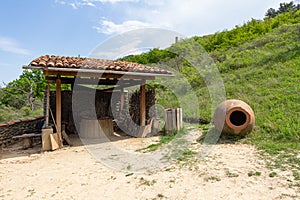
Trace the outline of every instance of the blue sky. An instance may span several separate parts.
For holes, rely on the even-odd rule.
[[[288,2],[290,1],[278,0],[172,0],[54,0],[2,0],[0,6],[0,84],[14,80],[22,73],[22,66],[27,64],[35,58],[45,54],[55,55],[78,56],[79,54],[83,57],[88,56],[95,47],[115,35],[131,30],[148,27],[153,28],[161,28],[171,30],[182,34],[188,37],[196,35],[203,35],[217,32],[226,29],[230,29],[251,19],[262,19],[267,9],[271,7],[277,8],[280,2]]]

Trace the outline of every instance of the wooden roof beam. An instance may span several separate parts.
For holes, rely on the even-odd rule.
[[[129,87],[135,85],[139,85],[144,81],[140,80],[126,80],[120,79],[122,80],[114,79],[99,79],[95,80],[87,78],[77,78],[76,83],[76,84],[93,85],[97,85],[95,84],[102,85],[118,85],[121,87]],[[75,82],[75,78],[63,77],[61,77],[61,83],[64,84],[74,84]],[[51,76],[52,77],[47,76],[46,79],[49,83],[56,83],[56,79],[58,78]]]

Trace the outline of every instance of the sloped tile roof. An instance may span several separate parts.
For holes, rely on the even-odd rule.
[[[171,72],[167,70],[156,67],[152,67],[136,63],[116,60],[105,60],[101,59],[89,58],[74,57],[64,56],[45,55],[37,58],[30,62],[30,66],[39,66],[45,68],[51,67],[56,68],[64,68],[81,69],[85,69],[108,70],[117,71],[130,72],[153,73],[160,74],[171,74]]]

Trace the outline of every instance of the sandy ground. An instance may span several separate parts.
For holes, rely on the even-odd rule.
[[[217,144],[208,156],[201,158],[196,154],[180,161],[174,162],[160,168],[150,170],[144,173],[130,172],[130,165],[128,168],[129,172],[116,170],[106,166],[82,145],[72,138],[77,145],[50,152],[40,153],[40,146],[36,145],[34,149],[22,150],[16,146],[0,151],[0,199],[128,199],[240,199],[267,199],[300,199],[300,189],[290,171],[275,170],[278,175],[272,178],[268,176],[272,171],[266,168],[264,160],[260,158],[257,151],[253,146],[242,144]],[[156,142],[156,137],[144,139],[126,138],[110,142],[114,145],[134,154],[136,150]],[[202,146],[198,143],[194,142],[189,145],[190,150],[196,151]],[[100,151],[108,146],[97,146]],[[114,160],[117,155],[111,155],[111,159]]]

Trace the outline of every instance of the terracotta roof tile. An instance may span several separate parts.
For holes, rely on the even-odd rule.
[[[116,60],[105,60],[101,59],[89,58],[74,57],[64,56],[45,55],[37,58],[30,62],[30,66],[40,66],[45,68],[48,67],[62,68],[89,69],[110,70],[114,71],[137,72],[148,73],[167,74],[171,74],[171,72],[167,70],[156,67],[152,67],[136,63]]]

